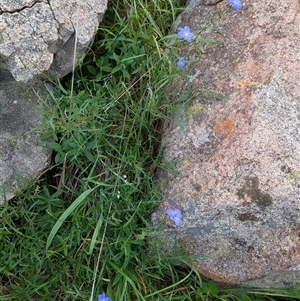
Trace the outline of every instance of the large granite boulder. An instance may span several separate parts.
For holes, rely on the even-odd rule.
[[[43,144],[36,133],[29,131],[41,121],[41,109],[39,99],[31,89],[34,85],[35,91],[44,86],[41,81],[46,75],[53,79],[61,78],[72,71],[75,41],[77,41],[77,58],[82,58],[85,52],[92,41],[96,30],[106,9],[107,0],[10,0],[0,0],[0,7],[0,188],[0,202],[13,196],[13,190],[25,179],[36,177],[48,164],[50,157],[50,153],[43,149]],[[48,97],[42,93],[41,97]]]
[[[300,116],[299,59],[300,8],[298,0],[244,0],[242,10],[235,12],[231,11],[220,18],[220,10],[226,9],[227,1],[216,1],[215,5],[193,5],[192,9],[187,9],[180,17],[180,27],[188,25],[194,33],[200,33],[202,37],[221,42],[221,45],[211,45],[204,47],[202,58],[184,70],[190,75],[189,83],[177,78],[170,90],[171,101],[192,98],[190,106],[179,108],[174,120],[166,126],[163,134],[164,160],[166,168],[158,171],[158,177],[163,184],[163,199],[161,207],[153,216],[153,222],[167,221],[162,236],[166,250],[173,252],[178,248],[191,255],[198,270],[204,275],[224,284],[257,287],[288,287],[300,282]],[[197,56],[195,43],[186,44],[180,50],[186,59],[194,60]],[[166,214],[166,209],[180,209],[182,214],[180,227],[176,227],[173,221]]]

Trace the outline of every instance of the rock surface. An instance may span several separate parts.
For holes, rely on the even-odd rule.
[[[186,71],[190,76],[189,84],[178,78],[174,84],[169,97],[174,100],[184,97],[192,99],[190,106],[179,108],[173,122],[166,126],[163,136],[164,162],[170,169],[161,169],[157,174],[163,185],[164,198],[161,207],[153,216],[153,223],[168,220],[161,238],[168,242],[166,250],[174,252],[174,242],[194,258],[195,265],[202,274],[224,284],[257,287],[287,287],[300,282],[300,91],[299,80],[300,60],[299,56],[300,6],[298,0],[244,0],[243,9],[235,13],[231,10],[221,18],[219,12],[226,9],[228,1],[219,1],[214,5],[197,5],[192,1],[193,9],[188,9],[180,17],[180,27],[188,25],[194,33],[199,33],[202,37],[218,41],[223,44],[205,46],[201,59],[186,67]],[[179,228],[165,215],[165,209],[176,209],[182,210],[182,222]],[[194,60],[196,56],[196,41],[181,48],[186,59]]]
[[[61,78],[72,71],[75,40],[75,31],[77,36],[77,57],[82,57],[93,39],[95,31],[101,21],[107,5],[107,0],[19,0],[0,0],[0,184],[1,188],[0,195],[0,202],[14,195],[8,192],[4,197],[4,188],[15,186],[19,182],[25,177],[35,177],[44,169],[50,159],[50,152],[44,151],[37,135],[29,132],[31,128],[37,125],[41,118],[41,110],[37,95],[29,91],[32,84],[37,89],[44,86],[41,80],[45,74],[54,79]]]
[[[78,48],[82,52],[89,44],[93,39],[94,34],[105,11],[107,3],[106,0],[99,1],[95,0],[84,1],[72,0],[73,1],[61,0],[26,0],[20,1],[2,0],[0,3],[0,55],[1,69],[7,69],[13,76],[16,81],[26,82],[42,72],[49,71],[53,77],[61,77],[71,72],[72,68],[73,55],[75,36],[75,31],[77,32]]]

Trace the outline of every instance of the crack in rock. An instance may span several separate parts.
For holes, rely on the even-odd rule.
[[[203,6],[214,6],[224,1],[225,0],[189,0],[186,5],[186,10],[191,10],[198,6],[202,5]]]
[[[53,18],[59,25],[59,22],[56,17],[53,9],[51,4],[50,0],[47,0],[47,2],[49,6],[53,16]]]
[[[32,7],[38,3],[43,3],[47,4],[49,2],[41,0],[37,0],[35,1],[29,1],[29,2],[26,6],[26,3],[22,7],[18,8],[11,9],[3,7],[4,6],[0,7],[0,15],[6,13],[15,13],[22,12],[24,10],[32,8]],[[15,3],[15,4],[10,0],[10,7],[18,6],[18,3]],[[4,5],[6,4],[1,4]],[[25,2],[27,1],[23,1]]]
[[[53,60],[53,53],[49,50],[49,46],[59,38],[57,29],[58,25],[52,17],[52,13],[48,4],[43,1],[35,1],[34,5],[25,9],[24,7],[16,13],[6,13],[1,15],[0,22],[0,27],[2,31],[3,40],[0,46],[0,56],[16,80],[25,82],[44,71],[49,69]]]
[[[73,56],[75,39],[74,38],[75,32],[77,32],[77,52],[79,56],[84,54],[85,49],[90,45],[101,18],[106,9],[107,1],[92,0],[88,1],[82,0],[63,1],[57,0],[0,0],[1,4],[0,27],[0,55],[1,65],[8,69],[14,77],[16,81],[22,81],[26,82],[44,72],[55,78],[64,76],[73,70],[70,66],[74,63],[69,59]]]

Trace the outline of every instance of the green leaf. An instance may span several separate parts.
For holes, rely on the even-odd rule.
[[[67,208],[57,221],[53,227],[48,237],[46,247],[46,251],[47,251],[56,234],[63,223],[72,212],[85,200],[85,198],[97,187],[89,189],[88,190],[84,192]]]
[[[101,67],[101,70],[107,72],[111,72],[112,71],[112,67],[108,66],[105,66]]]
[[[202,293],[209,294],[212,296],[216,296],[218,295],[218,291],[219,291],[217,287],[215,282],[211,281],[210,281],[206,283],[203,283],[203,285],[201,289],[202,291]]]
[[[93,75],[97,75],[97,72],[95,68],[91,65],[87,65],[87,68],[89,72]]]
[[[87,254],[92,254],[92,252],[94,248],[96,241],[98,235],[103,222],[103,218],[102,213],[100,217],[101,218],[99,218],[94,232],[92,237],[91,242],[89,249],[89,253]]]
[[[61,146],[61,145],[55,142],[50,142],[48,145],[50,149],[56,151],[56,152],[60,152],[62,151]]]

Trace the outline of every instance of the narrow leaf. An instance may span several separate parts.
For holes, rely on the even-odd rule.
[[[92,254],[93,248],[94,250],[94,244],[95,246],[96,240],[98,235],[103,222],[103,218],[102,213],[98,221],[92,237],[89,249],[89,253],[87,254]]]
[[[48,237],[46,247],[46,249],[47,251],[54,237],[63,223],[70,214],[77,208],[79,204],[85,200],[85,198],[96,188],[91,188],[93,189],[89,189],[84,192],[67,208],[57,221],[53,227]]]

